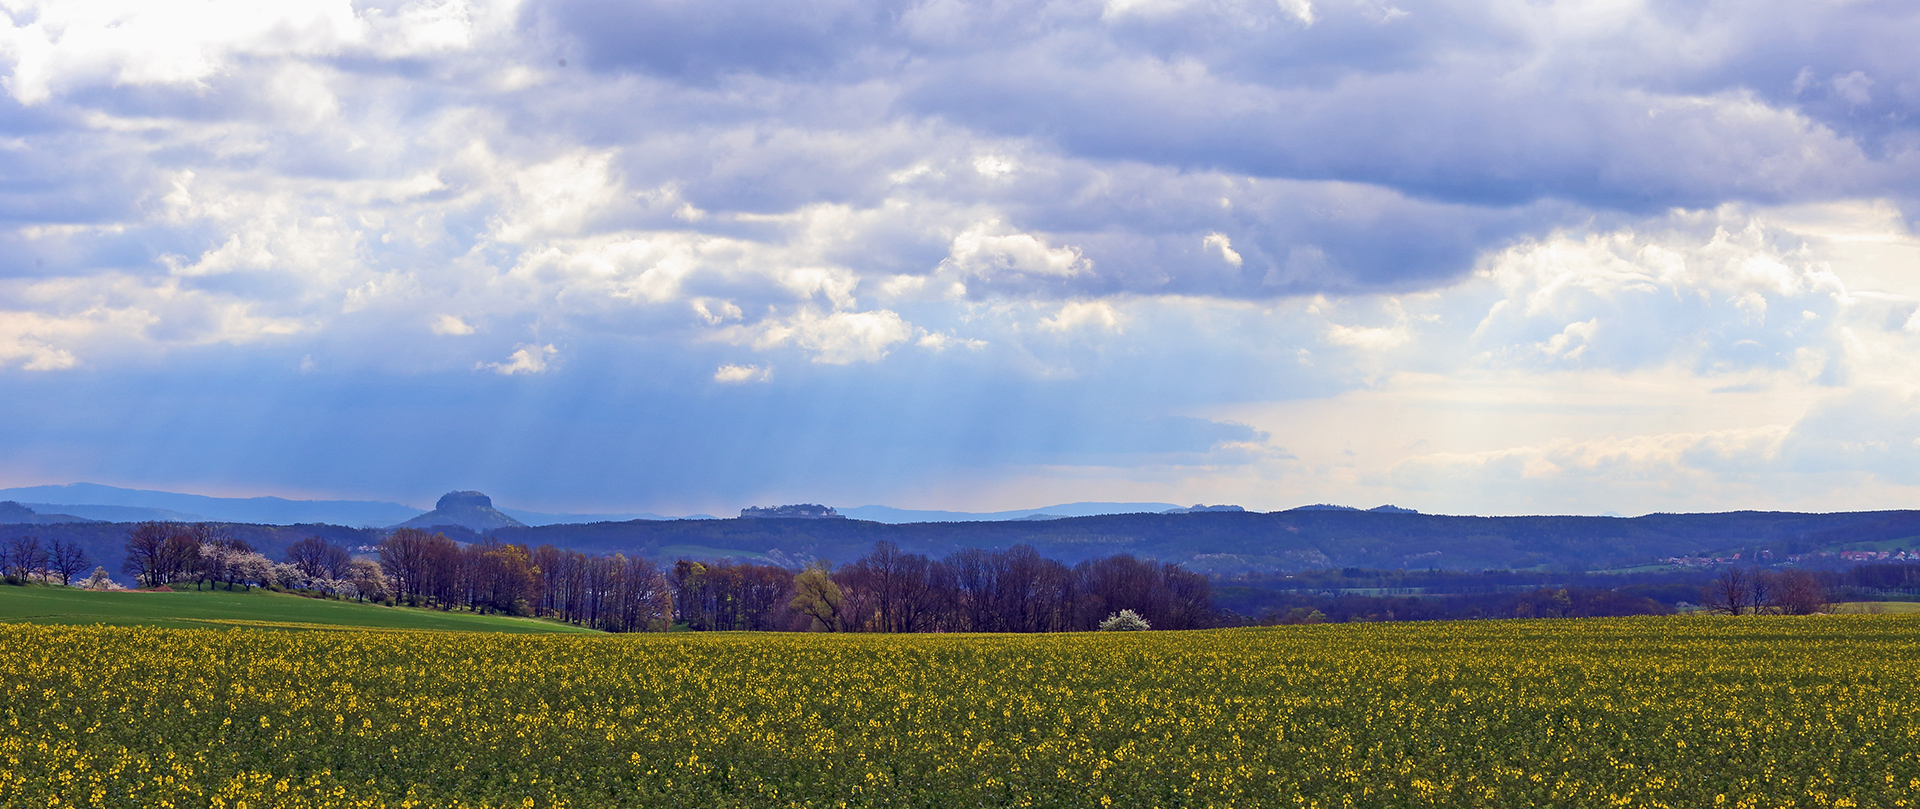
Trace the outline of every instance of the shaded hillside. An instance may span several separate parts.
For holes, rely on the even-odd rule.
[[[596,554],[617,552],[655,559],[736,557],[797,567],[813,560],[850,561],[866,553],[878,540],[892,541],[906,550],[940,557],[964,547],[1001,548],[1028,542],[1047,556],[1070,562],[1123,552],[1182,564],[1209,573],[1276,572],[1345,567],[1388,569],[1603,569],[1648,563],[1674,556],[1750,554],[1765,549],[1780,557],[1859,543],[1900,543],[1920,548],[1920,511],[1898,511],[1815,514],[1760,512],[1650,515],[1636,518],[1580,517],[1464,517],[1358,511],[1300,510],[1274,513],[1229,512],[1107,515],[1039,521],[885,524],[858,520],[746,519],[605,522],[589,524],[503,527],[481,534],[456,527],[436,528],[465,543],[492,536],[509,543],[544,544]],[[224,528],[276,560],[292,542],[313,535],[350,548],[377,544],[387,532],[327,525],[264,526],[233,524]],[[22,533],[77,540],[95,562],[118,574],[128,523],[68,523],[0,526],[0,539]]]
[[[13,525],[25,525],[82,522],[87,522],[85,518],[71,514],[46,512],[14,501],[0,501],[0,524]]]
[[[420,512],[418,508],[388,502],[335,500],[331,501],[290,500],[278,497],[231,498],[123,488],[90,483],[73,483],[0,489],[0,499],[16,500],[24,503],[53,504],[62,513],[81,514],[65,505],[121,507],[148,511],[140,515],[125,514],[117,519],[155,519],[167,512],[189,516],[195,520],[281,524],[326,522],[350,525],[390,525]]]
[[[657,557],[685,554],[694,549],[778,558],[850,560],[884,538],[914,552],[940,556],[964,547],[996,548],[1030,542],[1046,555],[1071,561],[1123,551],[1222,572],[1253,570],[1280,571],[1332,567],[1479,569],[1498,568],[1600,568],[1644,563],[1671,556],[1727,554],[1770,549],[1781,555],[1847,543],[1920,536],[1920,511],[1825,514],[1762,512],[1647,516],[1636,518],[1578,517],[1464,517],[1353,511],[1310,510],[1269,513],[1220,512],[1110,515],[1043,521],[883,524],[852,520],[831,521],[767,519],[606,523],[501,529],[492,533],[504,541]]]

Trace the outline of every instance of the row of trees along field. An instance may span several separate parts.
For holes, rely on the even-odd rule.
[[[279,563],[209,524],[143,523],[128,531],[124,571],[145,586],[178,585],[242,587],[271,586],[388,603],[547,617],[611,631],[663,630],[677,623],[693,630],[932,632],[936,631],[1035,632],[1090,630],[1121,610],[1131,610],[1157,629],[1210,627],[1215,618],[1209,580],[1182,567],[1118,555],[1069,566],[1026,545],[998,551],[967,549],[937,560],[881,542],[867,555],[838,569],[822,563],[797,573],[776,565],[680,560],[664,571],[647,559],[614,554],[597,556],[545,545],[532,549],[491,539],[468,545],[417,529],[397,529],[375,548],[377,560],[355,559],[346,549],[313,536],[294,544]]]
[[[57,581],[62,585],[68,585],[85,570],[91,563],[79,545],[69,540],[54,538],[43,546],[37,536],[21,535],[10,538],[0,545],[0,573],[10,580],[29,581]]]
[[[353,559],[345,549],[312,536],[288,548],[286,562],[274,562],[242,540],[229,536],[219,525],[148,522],[129,529],[122,572],[133,577],[141,586],[154,587],[191,583],[197,588],[224,584],[227,588],[263,586],[311,590],[363,600],[388,600],[392,594],[381,566],[370,561]]]
[[[1732,615],[1757,614],[1808,615],[1830,610],[1836,576],[1795,569],[1772,571],[1729,567],[1702,589],[1703,606],[1713,611]]]
[[[796,574],[781,567],[748,564],[712,565],[680,560],[670,571],[677,620],[698,629],[767,629],[881,632],[1041,632],[1090,630],[1122,610],[1131,610],[1157,629],[1190,629],[1211,626],[1216,618],[1208,578],[1175,565],[1137,559],[1125,554],[1085,561],[1073,566],[1042,557],[1034,547],[1022,545],[1002,550],[964,549],[937,560],[880,541],[868,555],[838,568],[815,566]]]
[[[844,566],[815,565],[797,573],[784,567],[742,562],[705,562],[682,559],[660,572],[649,561],[617,555],[596,557],[543,545],[531,552],[540,613],[587,625],[631,629],[645,628],[656,614],[694,630],[909,632],[1040,632],[1090,630],[1121,610],[1132,610],[1157,629],[1184,629],[1210,626],[1215,618],[1208,579],[1183,568],[1119,555],[1070,565],[1040,556],[1030,545],[1001,550],[966,549],[937,560],[880,541],[869,554]]]

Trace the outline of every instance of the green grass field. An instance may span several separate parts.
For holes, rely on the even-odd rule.
[[[0,586],[0,623],[26,623],[46,625],[105,625],[181,628],[211,628],[241,626],[296,628],[356,628],[534,633],[571,632],[598,634],[590,630],[542,620],[373,605],[311,598],[256,589],[249,592],[220,590],[168,592],[125,591],[97,592],[50,586]]]

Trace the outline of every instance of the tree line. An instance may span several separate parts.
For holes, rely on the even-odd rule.
[[[1908,595],[1920,595],[1920,564],[1908,563],[1881,563],[1859,565],[1838,574],[1829,574],[1829,585],[1840,593],[1864,596],[1881,596],[1889,594]]]
[[[1146,560],[1123,554],[1088,560],[1072,566],[1043,556],[1030,544],[999,550],[966,548],[938,560],[902,551],[884,540],[871,553],[839,569],[816,567],[795,575],[789,607],[809,628],[832,631],[901,632],[948,631],[975,632],[1044,632],[1093,630],[1120,610],[1131,610],[1156,629],[1192,629],[1213,626],[1216,619],[1209,579],[1177,565]]]
[[[964,549],[940,559],[909,553],[884,540],[850,565],[816,564],[798,572],[777,565],[681,559],[665,570],[645,558],[503,543],[493,538],[463,545],[443,535],[410,528],[396,530],[374,548],[375,560],[355,559],[347,549],[315,536],[293,544],[277,563],[211,524],[143,523],[128,530],[124,571],[145,586],[276,586],[388,603],[551,618],[610,631],[697,630],[880,632],[1042,632],[1091,630],[1122,610],[1129,610],[1155,629],[1186,629],[1213,626],[1217,619],[1208,578],[1176,565],[1118,555],[1067,565],[1024,545],[1002,550]]]
[[[1216,607],[1214,585],[1201,573],[1124,554],[1067,565],[1025,544],[1002,550],[965,549],[939,559],[906,552],[884,540],[849,565],[816,564],[798,572],[779,565],[681,559],[664,569],[644,558],[484,540],[465,544],[416,529],[398,529],[372,548],[374,559],[356,559],[347,549],[314,535],[294,543],[277,563],[214,524],[142,523],[128,530],[124,571],[144,585],[273,586],[370,601],[544,617],[610,631],[660,630],[679,626],[694,630],[898,632],[1039,632],[1088,630],[1126,609],[1156,628],[1178,629],[1259,623],[1670,614],[1679,599],[1700,598],[1705,608],[1725,613],[1809,614],[1826,610],[1845,593],[1904,592],[1920,588],[1920,564],[1862,565],[1846,572],[1728,568],[1707,584],[1657,583],[1622,588],[1546,587],[1527,592],[1475,592],[1495,589],[1436,572],[1418,573],[1344,570],[1305,576],[1313,586],[1356,581],[1466,590],[1447,598],[1383,597],[1264,589],[1297,582],[1231,579],[1224,590],[1244,616]],[[57,539],[45,546],[29,535],[0,542],[0,570],[11,579],[70,582],[91,564],[77,545]]]
[[[1731,615],[1760,614],[1808,615],[1831,610],[1832,604],[1831,585],[1835,576],[1798,569],[1774,571],[1728,567],[1702,589],[1703,606],[1712,611]]]
[[[392,575],[397,593],[413,602],[534,614],[611,631],[662,630],[676,625],[697,631],[1022,632],[1097,630],[1102,620],[1129,608],[1156,629],[1185,629],[1212,626],[1215,618],[1208,579],[1181,567],[1118,555],[1069,566],[1025,545],[1003,550],[965,549],[940,559],[904,552],[891,542],[878,542],[870,553],[844,566],[817,564],[797,572],[782,566],[738,561],[678,560],[663,570],[647,559],[619,554],[595,555],[543,545],[533,549],[491,541],[462,547],[442,536],[402,530],[379,546],[383,567]]]
[[[75,542],[57,537],[43,545],[37,536],[21,535],[10,538],[0,546],[0,574],[12,581],[57,581],[63,586],[68,585],[91,564],[82,548]]]
[[[231,536],[217,524],[189,524],[150,522],[138,524],[128,531],[122,571],[147,588],[191,583],[197,589],[223,585],[228,589],[273,586],[285,589],[304,589],[366,601],[380,601],[390,599],[386,578],[377,564],[353,559],[346,550],[315,536],[304,539],[288,548],[286,562],[274,562],[245,541]]]
[[[1048,632],[1097,630],[1103,620],[1129,608],[1156,629],[1191,629],[1215,625],[1210,583],[1203,575],[1179,567],[1121,554],[1070,565],[1041,556],[1033,546],[1022,545],[1002,550],[964,549],[939,559],[903,551],[891,542],[881,541],[866,555],[844,566],[817,564],[798,572],[772,565],[678,561],[667,572],[676,622],[693,629],[909,633],[918,632]]]

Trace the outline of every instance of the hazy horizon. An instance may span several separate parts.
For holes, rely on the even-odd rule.
[[[1485,515],[1896,509],[1920,504],[1920,126],[1920,6],[1893,4],[1652,4],[1344,0],[1127,0],[953,4],[942,0],[670,3],[599,0],[0,1],[0,488],[89,482],[206,495],[429,502],[455,488],[538,512],[735,513],[741,506],[807,502],[985,513],[1075,502],[1232,503],[1263,512],[1319,502]]]

